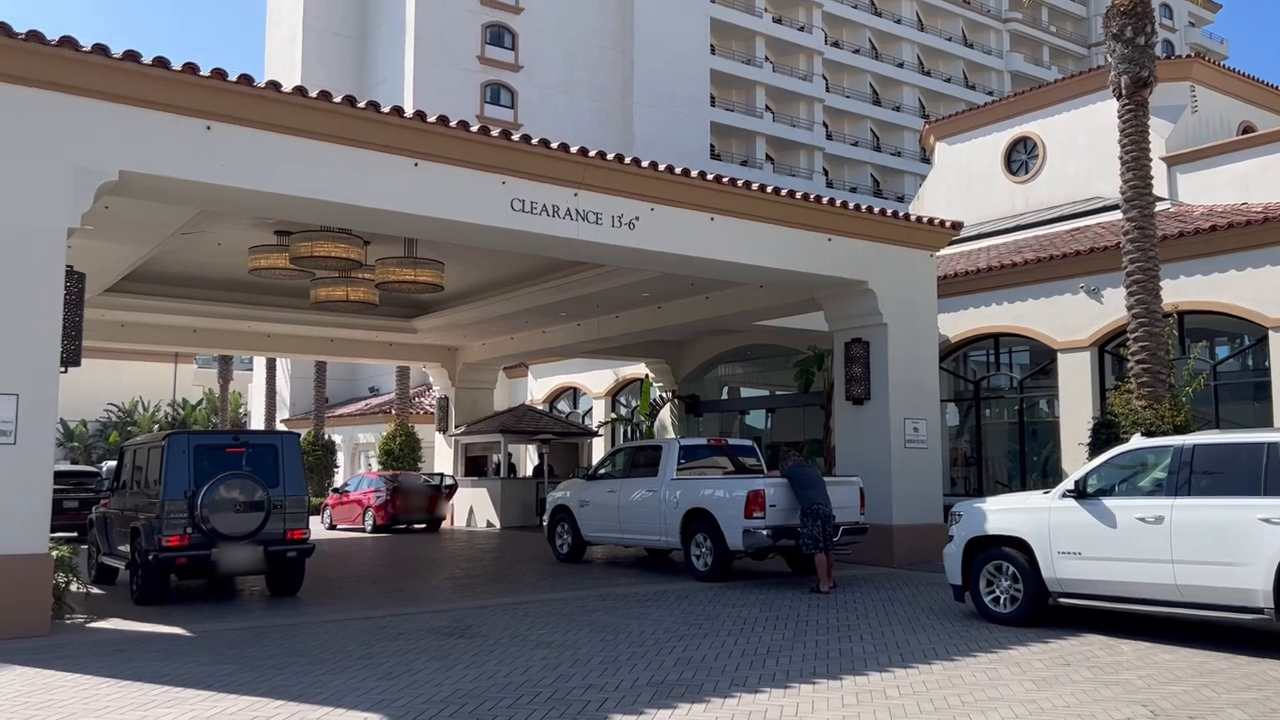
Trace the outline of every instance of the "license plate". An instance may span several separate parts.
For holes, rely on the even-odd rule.
[[[61,503],[61,507],[65,509],[74,510],[79,508],[79,502],[75,500],[62,500]]]
[[[250,545],[226,544],[218,547],[216,553],[217,566],[224,572],[235,574],[255,569],[263,563],[264,557],[261,546]]]

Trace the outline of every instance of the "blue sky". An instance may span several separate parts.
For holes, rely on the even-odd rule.
[[[148,56],[164,55],[174,62],[194,61],[204,68],[219,66],[234,73],[248,72],[261,80],[266,0],[0,0],[0,19],[20,30],[36,28],[52,36],[71,34],[84,43],[103,42],[117,51],[131,47]],[[1225,7],[1211,30],[1228,38],[1231,52],[1230,65],[1280,84],[1280,54],[1274,49],[1274,29],[1280,26],[1280,3],[1275,0],[1220,0]]]

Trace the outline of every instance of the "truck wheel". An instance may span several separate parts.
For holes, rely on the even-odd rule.
[[[724,580],[730,572],[733,562],[733,557],[717,524],[713,521],[706,519],[695,520],[686,532],[683,541],[683,551],[686,569],[694,579],[703,582],[716,582]]]
[[[585,555],[587,545],[572,514],[566,511],[559,511],[553,517],[550,524],[551,530],[548,538],[556,559],[565,563],[576,563],[581,561]]]
[[[95,585],[112,585],[118,580],[119,568],[102,563],[102,550],[96,532],[92,532],[88,539],[87,557],[86,561],[88,578],[88,582]]]
[[[969,570],[968,590],[977,611],[989,623],[1013,626],[1033,625],[1042,615],[1047,602],[1047,592],[1041,576],[1030,560],[1020,551],[1004,546],[984,550],[975,558]]]
[[[129,588],[131,601],[136,605],[145,606],[161,604],[167,597],[170,585],[168,573],[151,563],[146,557],[140,541],[135,540],[131,546],[131,562],[129,570]]]
[[[304,583],[305,577],[305,560],[281,560],[272,562],[268,567],[265,577],[265,583],[269,593],[273,596],[280,597],[291,597],[297,595]]]
[[[782,555],[783,560],[791,571],[797,575],[808,576],[812,576],[816,574],[816,567],[813,556],[804,554],[797,551],[785,551]]]

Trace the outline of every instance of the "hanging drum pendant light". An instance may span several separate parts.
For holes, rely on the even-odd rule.
[[[320,229],[295,232],[290,238],[290,262],[294,267],[310,270],[333,272],[356,270],[366,263],[365,243],[363,239],[349,230],[331,227],[321,227]]]
[[[290,238],[292,233],[285,231],[275,231],[275,244],[254,245],[248,249],[248,273],[255,277],[274,280],[296,280],[309,279],[315,276],[314,272],[292,266],[290,259]]]
[[[368,312],[377,309],[380,305],[380,294],[373,281],[373,268],[365,263],[361,262],[356,269],[339,271],[333,275],[315,278],[310,281],[310,305],[316,309],[348,313]],[[367,242],[362,242],[362,251],[367,254]]]
[[[437,260],[418,257],[418,239],[405,237],[402,255],[383,258],[376,261],[376,286],[379,290],[396,294],[430,294],[442,292],[445,288],[444,283],[445,264]]]

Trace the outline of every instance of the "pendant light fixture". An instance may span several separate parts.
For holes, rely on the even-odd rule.
[[[310,304],[315,309],[347,313],[356,313],[374,311],[380,306],[380,294],[374,283],[374,270],[363,260],[367,253],[368,242],[362,241],[362,254],[361,261],[356,268],[338,271],[333,275],[313,278],[310,282]]]
[[[275,231],[275,243],[251,246],[248,250],[248,273],[255,277],[273,280],[298,280],[309,279],[315,276],[315,272],[292,266],[290,259],[290,231]]]
[[[418,239],[405,237],[403,243],[402,255],[378,259],[375,264],[376,272],[375,284],[378,290],[396,294],[430,294],[442,292],[445,288],[445,264],[437,260],[420,257],[418,253]]]
[[[361,237],[346,229],[331,227],[322,227],[317,230],[306,230],[293,233],[290,239],[289,255],[291,266],[308,270],[334,272],[355,270],[366,264],[366,243]]]

